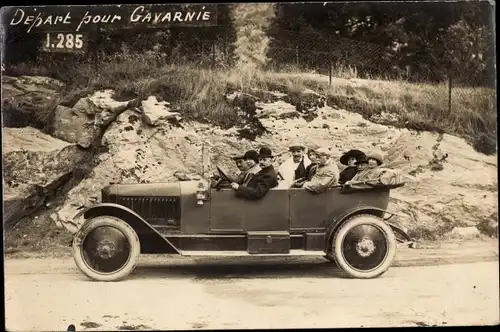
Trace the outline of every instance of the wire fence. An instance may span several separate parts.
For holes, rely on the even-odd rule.
[[[313,32],[280,31],[280,39],[272,38],[255,48],[257,52],[248,56],[257,58],[263,70],[278,72],[288,71],[314,73],[323,76],[331,86],[336,78],[356,78],[378,80],[389,80],[416,83],[432,84],[436,86],[436,98],[447,99],[450,113],[455,102],[464,105],[464,100],[470,100],[471,88],[491,87],[495,79],[480,65],[491,63],[491,59],[471,59],[470,63],[452,64],[436,58],[431,51],[418,53],[403,52],[404,45],[384,45],[362,40],[357,40]],[[98,72],[100,63],[126,61],[128,53],[140,52],[142,61],[151,61],[153,65],[160,66],[167,64],[192,66],[196,68],[229,69],[237,63],[234,41],[224,35],[187,30],[183,30],[172,39],[172,32],[153,30],[106,31],[96,27],[95,31],[89,32],[85,52],[62,54],[37,52],[35,62],[48,63],[56,59],[72,67],[75,62],[85,62],[94,64]],[[31,39],[18,44],[21,53],[26,43],[37,43]],[[259,44],[259,40],[251,42]]]

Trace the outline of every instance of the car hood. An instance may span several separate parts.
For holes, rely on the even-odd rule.
[[[181,192],[180,183],[148,183],[126,184],[115,184],[107,186],[102,190],[109,195],[126,196],[167,196],[171,197],[176,196],[180,196]]]

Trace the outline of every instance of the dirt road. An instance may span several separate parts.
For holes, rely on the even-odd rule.
[[[89,330],[206,329],[304,328],[321,327],[437,326],[499,324],[498,250],[485,253],[483,247],[482,254],[459,254],[436,250],[400,250],[395,266],[379,279],[365,280],[344,279],[339,271],[323,258],[268,258],[261,260],[253,258],[227,259],[145,256],[133,274],[125,281],[114,283],[89,282],[76,268],[71,259],[5,259],[6,328],[10,331],[64,331],[69,324],[75,324],[77,331]],[[436,263],[445,263],[449,260],[461,262],[457,264],[415,266]]]

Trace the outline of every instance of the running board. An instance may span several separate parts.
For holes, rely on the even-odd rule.
[[[278,254],[280,253],[275,254],[271,253],[272,254],[252,254],[246,251],[203,251],[199,250],[191,251],[182,251],[181,249],[180,253],[184,256],[230,256],[228,257],[235,256],[245,256],[249,257],[260,256],[258,257],[267,256],[325,256],[325,251],[317,251],[295,250],[290,250],[290,252],[285,254]]]

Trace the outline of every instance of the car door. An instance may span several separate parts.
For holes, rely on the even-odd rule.
[[[262,198],[258,200],[250,200],[242,198],[236,196],[234,190],[230,189],[212,190],[211,195],[211,208],[210,231],[217,233],[226,233],[257,231],[289,231],[289,207],[288,190],[273,188]]]
[[[305,189],[299,188],[289,190],[290,200],[290,231],[323,230],[326,226],[327,202],[327,193],[322,193],[318,194],[312,193]]]

